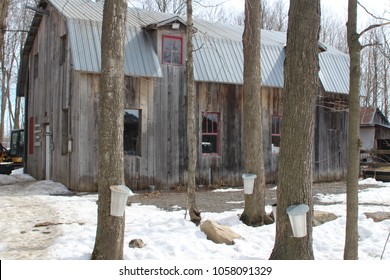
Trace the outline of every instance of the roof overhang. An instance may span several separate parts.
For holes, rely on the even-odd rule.
[[[48,4],[44,1],[41,1],[37,8],[29,8],[36,12],[32,20],[30,27],[23,49],[21,53],[21,61],[18,74],[17,88],[16,90],[17,96],[22,97],[20,96],[25,96],[24,90],[26,85],[28,74],[28,70],[29,56],[41,22],[44,15],[48,15],[49,11],[44,10]]]
[[[184,20],[179,16],[175,16],[173,17],[172,17],[162,21],[150,24],[149,24],[143,28],[148,29],[157,29],[160,27],[168,25],[181,24],[185,26],[187,25],[186,21]]]

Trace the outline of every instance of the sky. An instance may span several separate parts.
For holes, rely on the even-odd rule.
[[[271,265],[268,260],[274,244],[275,234],[275,224],[258,227],[248,227],[239,221],[238,215],[242,213],[244,200],[242,188],[233,188],[219,189],[215,191],[231,191],[243,196],[242,202],[238,203],[236,209],[220,213],[202,212],[202,220],[212,220],[222,225],[228,226],[243,238],[235,240],[235,245],[216,244],[207,239],[204,233],[184,216],[185,210],[173,205],[171,211],[162,210],[152,205],[133,204],[125,208],[126,221],[125,230],[124,261],[119,263],[108,263],[112,266],[102,272],[101,263],[91,262],[78,262],[91,259],[96,231],[97,209],[97,194],[71,195],[64,185],[50,181],[39,181],[18,170],[9,175],[0,175],[0,258],[2,262],[2,275],[13,275],[1,279],[53,279],[53,273],[61,272],[61,279],[68,279],[70,275],[78,279],[83,279],[76,270],[65,270],[70,264],[84,268],[92,266],[87,272],[88,279],[93,279],[93,274],[108,273],[123,265],[131,266],[135,263],[144,267],[158,264],[166,266],[186,266],[191,260],[203,267],[218,266],[230,266]],[[341,264],[343,271],[349,273],[348,277],[353,278],[358,273],[368,273],[371,278],[378,277],[383,278],[384,271],[388,271],[390,263],[390,219],[378,222],[366,217],[365,212],[390,212],[390,183],[383,183],[371,178],[359,181],[359,184],[377,185],[377,188],[369,188],[359,192],[359,259],[364,261],[364,269],[357,263],[350,272],[347,267],[352,263],[342,263],[345,237],[346,209],[346,195],[342,193],[337,195],[321,194],[317,196],[326,205],[315,205],[314,209],[333,213],[339,217],[334,220],[313,228],[313,248],[316,261],[304,267],[305,274],[311,272],[311,265],[321,270],[320,280],[334,272],[339,279],[341,275],[331,269]],[[129,240],[140,238],[147,246],[141,249],[132,249],[128,247]],[[276,276],[280,274],[290,278],[289,271],[272,261]],[[72,260],[76,262],[10,262],[6,260]],[[337,260],[341,262],[327,262],[324,270],[322,261]],[[270,212],[273,207],[266,205],[266,213]],[[213,279],[208,276],[196,279]],[[378,266],[371,270],[370,264]],[[112,277],[105,277],[113,280],[118,278]],[[131,192],[132,196],[140,193]],[[278,277],[271,279],[283,279]]]

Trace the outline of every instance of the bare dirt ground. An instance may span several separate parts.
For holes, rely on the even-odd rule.
[[[234,209],[243,209],[244,205],[244,195],[243,191],[214,192],[215,189],[211,187],[198,187],[196,195],[196,202],[200,211],[205,212],[222,212]],[[128,204],[135,203],[140,203],[144,205],[154,205],[158,207],[169,211],[186,208],[186,192],[184,187],[162,191],[147,192],[145,191],[135,192],[136,195],[129,197]],[[324,183],[314,183],[313,188],[314,204],[322,204],[316,197],[317,194],[339,194],[346,193],[346,182],[328,182]],[[276,190],[275,185],[267,185],[266,196],[266,205],[271,205],[276,203]],[[375,185],[359,185],[359,189],[378,187]],[[235,190],[240,188],[231,188]]]

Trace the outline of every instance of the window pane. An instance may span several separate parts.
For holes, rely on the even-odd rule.
[[[141,114],[141,110],[124,109],[124,153],[127,155],[135,155],[140,156],[140,136],[141,120],[140,118]]]
[[[171,63],[171,52],[165,51],[163,55],[163,62],[166,63]]]
[[[278,115],[273,115],[272,118],[272,134],[280,134],[281,123],[282,121],[282,117]]]
[[[172,47],[172,40],[168,38],[164,38],[164,42],[163,45],[164,45],[163,47],[164,51],[171,51]]]
[[[211,153],[218,153],[218,136],[216,135],[203,135],[202,138],[202,153],[206,153],[204,154]]]
[[[218,131],[218,114],[213,114],[210,116],[210,120],[212,124],[212,131],[210,132],[214,133],[217,133]]]
[[[203,114],[202,121],[202,133],[206,133],[207,131],[207,118],[205,114]]]
[[[17,141],[18,133],[15,133],[15,132],[11,134],[11,138],[12,138],[11,142],[12,144],[10,148],[10,154],[12,155],[16,155],[17,153]]]
[[[274,147],[280,147],[280,136],[272,136],[272,143]]]
[[[177,53],[173,52],[172,55],[172,59],[171,63],[174,64],[179,64],[181,63],[180,54],[181,53]]]
[[[176,38],[173,42],[172,40],[173,45],[172,43],[172,50],[176,52],[181,52],[181,40],[177,39]]]

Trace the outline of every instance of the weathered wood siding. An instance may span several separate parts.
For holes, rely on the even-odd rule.
[[[273,153],[272,150],[272,115],[278,115],[283,116],[283,98],[284,90],[279,88],[272,88],[262,87],[262,99],[263,121],[263,136],[264,158],[264,163],[266,182],[275,182],[277,178],[278,164],[279,157],[279,153]]]
[[[154,103],[155,102],[154,87],[155,84],[154,79],[125,77],[125,108],[130,109],[137,109],[142,110],[141,121],[141,156],[135,156],[125,155],[124,161],[125,171],[125,183],[133,190],[142,188],[154,184],[154,179],[156,175],[156,161],[157,163],[156,151],[158,148],[158,140],[156,141],[155,127],[156,119]]]
[[[204,83],[198,82],[196,85],[197,99],[199,106],[196,111],[198,118],[198,151],[197,174],[198,184],[205,185],[241,185],[241,178],[243,165],[243,161],[242,126],[242,114],[243,104],[242,87],[235,85]],[[202,154],[201,137],[201,130],[202,112],[215,112],[220,114],[220,151],[219,155],[214,155]]]
[[[316,109],[315,147],[314,156],[314,181],[333,181],[345,179],[347,170],[347,151],[348,129],[348,114],[346,108],[338,105],[343,105],[347,104],[347,96],[333,94],[319,99]]]
[[[66,127],[70,127],[69,123],[70,119],[65,120],[64,118],[69,117],[70,113],[62,113],[69,109],[70,91],[71,77],[69,48],[67,44],[65,55],[65,61],[60,62],[61,53],[63,41],[61,37],[66,34],[66,25],[62,17],[50,8],[50,16],[44,16],[41,23],[30,54],[26,100],[27,105],[26,112],[27,146],[26,171],[37,179],[45,179],[48,173],[50,179],[69,185],[70,174],[69,169],[70,163],[69,158],[66,153],[62,153],[62,145],[63,141],[67,142],[68,133],[63,131],[62,123],[66,122],[68,123]],[[46,166],[46,146],[50,145],[50,165]],[[46,127],[50,127],[50,141],[46,141]],[[33,151],[30,150],[29,143],[33,141]],[[33,127],[30,126],[30,120],[33,120]]]

